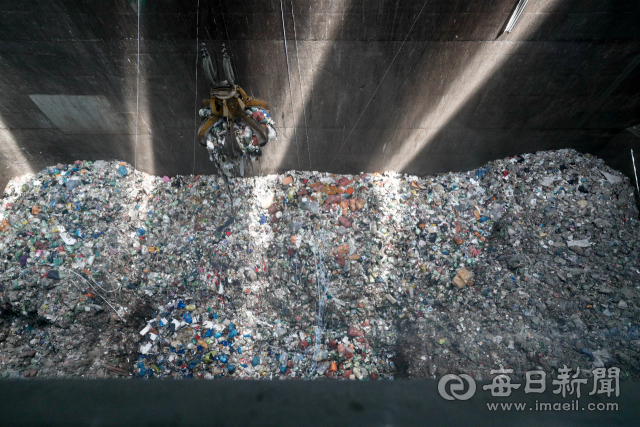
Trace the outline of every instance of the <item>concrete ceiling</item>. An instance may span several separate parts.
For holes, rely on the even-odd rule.
[[[279,129],[279,141],[267,147],[260,166],[263,174],[295,168],[347,173],[394,170],[422,175],[474,168],[491,159],[526,152],[569,147],[603,156],[609,163],[628,172],[631,165],[628,150],[640,140],[624,129],[640,123],[640,2],[607,0],[530,0],[512,34],[502,32],[518,0],[380,0],[284,1],[169,0],[154,2],[141,0],[139,17],[134,0],[34,0],[27,2],[0,0],[0,188],[14,175],[77,159],[123,159],[148,172],[167,175],[214,172],[203,147],[194,145],[197,100],[207,97],[208,89],[200,68],[196,82],[197,41],[206,42],[210,50],[220,50],[223,41],[231,52],[241,85],[250,93],[269,102]],[[140,74],[137,82],[138,17],[140,21]],[[139,124],[136,139],[136,104]],[[283,16],[288,64],[283,36]]]

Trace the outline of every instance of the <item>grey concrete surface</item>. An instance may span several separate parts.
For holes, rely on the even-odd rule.
[[[0,405],[2,426],[126,426],[185,426],[204,425],[227,426],[366,426],[370,427],[431,426],[541,426],[546,425],[575,426],[636,426],[640,408],[637,404],[639,387],[637,383],[621,382],[619,396],[590,395],[585,386],[580,399],[553,393],[558,387],[550,383],[543,394],[515,392],[510,397],[492,397],[489,391],[481,389],[487,382],[478,383],[476,394],[467,401],[448,401],[439,396],[436,381],[284,381],[262,382],[249,381],[93,380],[36,380],[4,382],[0,388]],[[540,410],[535,401],[543,403],[572,403],[579,410]],[[488,410],[489,403],[526,403],[524,410]],[[617,409],[597,411],[598,404],[617,403]]]
[[[264,174],[293,168],[340,172],[396,170],[421,175],[471,169],[497,157],[567,147],[602,156],[611,164],[630,165],[629,146],[638,143],[623,130],[640,122],[640,2],[613,0],[530,0],[512,34],[501,33],[517,0],[330,0],[271,0],[255,1],[199,0],[173,0],[140,2],[140,85],[136,85],[137,19],[135,0],[31,0],[0,0],[0,188],[14,175],[55,163],[86,159],[120,159],[136,164],[139,169],[162,175],[214,172],[204,149],[194,144],[196,106],[209,92],[201,69],[196,83],[197,36],[217,51],[225,41],[234,59],[240,83],[250,93],[269,102],[280,130],[279,142],[269,145],[259,167]],[[286,61],[281,4],[284,12],[289,68]],[[136,133],[136,87],[140,90]]]

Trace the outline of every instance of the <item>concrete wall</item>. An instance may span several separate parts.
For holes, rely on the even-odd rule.
[[[340,172],[397,170],[421,175],[473,168],[498,157],[539,150],[569,147],[604,156],[609,163],[630,164],[628,147],[637,140],[621,132],[640,121],[640,2],[607,0],[530,0],[513,33],[502,33],[517,0],[282,0],[289,64],[285,52],[280,0],[239,1],[199,0],[186,0],[140,1],[139,134],[136,139],[136,94],[137,12],[135,0],[0,0],[0,188],[13,175],[76,159],[123,159],[148,172],[167,175],[214,172],[203,147],[194,146],[196,104],[209,93],[201,68],[196,83],[197,37],[215,51],[228,39],[240,82],[246,91],[269,102],[280,130],[278,142],[267,147],[260,166],[263,174],[293,168]]]

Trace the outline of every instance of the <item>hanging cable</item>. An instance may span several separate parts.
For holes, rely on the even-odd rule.
[[[295,17],[293,5],[293,0],[291,0],[292,18],[293,22],[294,38],[296,54],[297,64],[299,79],[299,87],[303,111],[306,139],[308,152],[309,166],[309,170],[311,170],[311,161],[310,148],[308,134],[308,128],[307,123],[305,102],[305,98],[302,91],[301,80],[301,75],[299,55],[298,52],[297,37],[295,21]]]
[[[139,112],[139,82],[140,46],[140,0],[138,0],[137,3],[137,67],[136,92],[136,133],[134,151],[134,169],[137,170],[137,156],[138,134]]]
[[[195,175],[196,153],[196,144],[198,132],[197,120],[198,116],[198,77],[199,49],[199,8],[200,0],[198,0],[197,5],[197,10],[196,17],[197,21],[196,42],[196,52],[195,75],[195,89],[194,122],[194,128],[195,130],[193,144],[193,166],[192,175]]]
[[[637,188],[639,195],[640,193],[640,186],[638,183],[638,178],[636,168],[635,161],[633,153],[633,149],[631,149],[631,155],[633,164],[634,172],[636,183]]]
[[[291,113],[293,120],[294,136],[295,134],[297,156],[298,164],[298,169],[300,169],[299,151],[298,146],[297,133],[293,106],[292,93],[290,73],[288,55],[287,43],[285,25],[282,0],[280,0],[282,21],[284,43],[286,60],[287,68],[288,79],[290,94],[291,109]]]
[[[348,141],[353,131],[359,122],[378,90],[381,85],[394,62],[409,36],[412,30],[420,16],[428,1],[429,0],[425,0],[422,7],[419,12],[402,43],[384,74],[380,82],[377,86],[362,112],[340,148],[335,155],[332,161],[329,166],[329,168],[331,167],[344,147]]]
[[[221,0],[219,0],[219,3],[221,12],[226,35],[229,46],[230,56],[232,60],[232,66],[233,68],[236,81],[237,84],[240,85],[240,82],[238,76],[237,70],[235,64],[235,59],[232,50],[231,42],[230,40],[223,9],[222,5]]]

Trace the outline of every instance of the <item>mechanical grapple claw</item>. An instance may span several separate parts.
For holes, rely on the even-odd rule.
[[[269,141],[277,139],[274,122],[269,114],[269,106],[266,102],[248,96],[237,83],[231,65],[231,61],[223,46],[223,71],[225,80],[220,80],[216,61],[211,58],[204,44],[202,44],[202,54],[204,71],[207,79],[212,86],[209,99],[204,100],[200,112],[200,118],[204,121],[198,130],[198,141],[207,148],[210,154],[210,159],[215,162],[218,169],[230,177],[235,169],[243,176],[245,161],[253,161],[263,154],[261,148],[265,146]]]

